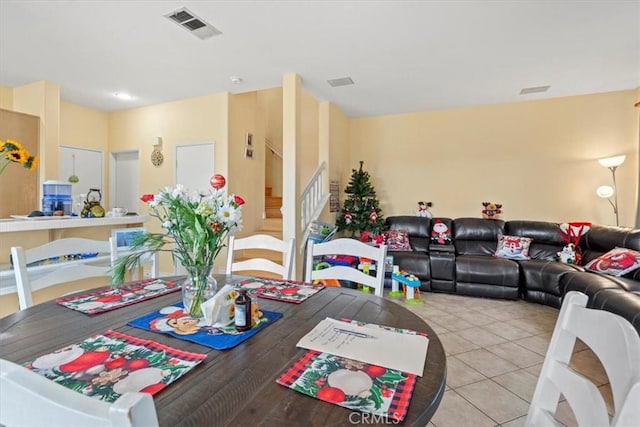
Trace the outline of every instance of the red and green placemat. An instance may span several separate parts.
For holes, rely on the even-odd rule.
[[[27,368],[68,388],[91,397],[108,402],[113,402],[127,391],[145,392],[153,395],[181,377],[206,358],[206,354],[186,352],[148,340],[136,338],[119,332],[109,330],[105,332],[86,339],[81,342],[39,357],[32,361],[24,364]]]
[[[342,407],[388,418],[394,424],[403,420],[406,415],[417,377],[416,375],[322,352],[309,350],[277,379],[277,383],[299,392]],[[427,336],[426,333],[411,330],[355,321],[351,319],[344,318],[340,320],[368,328],[380,328],[398,333]]]
[[[180,290],[181,287],[179,283],[171,281],[165,281],[161,279],[149,279],[119,286],[115,288],[94,291],[72,296],[58,298],[55,302],[68,308],[88,314],[96,314],[116,309]]]
[[[279,377],[275,382],[299,392],[348,409],[387,417],[391,420],[402,421],[406,415],[416,380],[416,375],[365,363],[325,353],[310,350]]]
[[[185,311],[182,303],[177,303],[172,306],[168,306],[130,321],[128,325],[153,332],[168,334],[175,338],[192,342],[219,350],[225,350],[236,346],[248,339],[270,324],[284,316],[280,313],[262,310],[258,323],[246,332],[237,332],[233,323],[223,326],[209,326],[204,323],[204,319],[193,318]]]
[[[258,277],[240,282],[237,286],[247,289],[248,293],[254,296],[281,301],[295,303],[301,303],[326,287],[321,284],[314,284],[296,281],[283,280],[260,278]]]

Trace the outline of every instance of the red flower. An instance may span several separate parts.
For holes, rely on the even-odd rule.
[[[140,197],[141,201],[147,203],[145,202],[153,201],[154,199],[154,194],[145,194]]]
[[[233,195],[233,201],[237,206],[241,206],[241,205],[245,204],[245,203],[244,199],[240,196],[236,195]]]
[[[210,226],[213,232],[216,233],[220,231],[222,227],[222,225],[219,221],[215,221],[210,223]]]

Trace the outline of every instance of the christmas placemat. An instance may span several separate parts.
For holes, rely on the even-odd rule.
[[[237,332],[233,323],[222,327],[205,325],[204,319],[194,319],[185,311],[182,303],[178,303],[172,306],[166,307],[128,322],[129,325],[149,331],[168,334],[176,338],[192,342],[219,350],[233,348],[254,335],[283,316],[281,313],[262,310],[258,321],[252,328],[244,332]]]
[[[309,350],[277,379],[277,383],[309,396],[350,409],[387,417],[401,422],[406,415],[417,377],[417,375],[313,350]],[[342,317],[342,321],[367,328],[379,328],[403,334],[428,336],[426,333],[407,329],[362,322]]]
[[[96,314],[116,309],[180,290],[181,287],[179,283],[171,281],[165,281],[161,279],[148,279],[119,286],[115,288],[94,291],[72,296],[58,298],[55,302],[68,308],[88,314]]]
[[[321,284],[314,284],[296,281],[281,280],[261,278],[258,277],[240,282],[237,286],[246,289],[250,295],[268,299],[294,303],[301,303],[326,287]]]
[[[386,417],[391,420],[402,421],[406,415],[416,380],[416,375],[365,363],[329,354],[310,350],[279,377],[276,382],[291,389],[318,399],[350,409]]]
[[[119,332],[109,330],[103,333],[86,339],[81,342],[39,357],[23,365],[27,368],[70,389],[91,397],[108,402],[113,402],[128,391],[143,392],[154,395],[185,374],[206,358],[206,354],[185,352],[153,341],[136,338]]]

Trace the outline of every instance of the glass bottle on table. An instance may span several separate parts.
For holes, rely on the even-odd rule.
[[[235,327],[237,331],[242,332],[246,331],[250,329],[252,325],[251,312],[251,298],[247,294],[247,289],[238,289],[238,295],[235,300],[235,315],[234,319]]]

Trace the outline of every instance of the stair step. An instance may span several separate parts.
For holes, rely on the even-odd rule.
[[[281,234],[283,226],[283,221],[281,217],[279,218],[267,218],[263,220],[262,230],[260,230],[266,234],[270,234],[266,232],[276,232]]]
[[[267,219],[281,219],[282,217],[282,213],[280,209],[280,207],[276,208],[270,207],[266,207],[265,210],[265,214]]]
[[[270,187],[265,187],[265,196],[268,197],[272,195],[272,188]]]
[[[267,207],[271,207],[280,208],[282,205],[282,197],[275,197],[267,196],[269,197],[265,197],[265,206]]]

